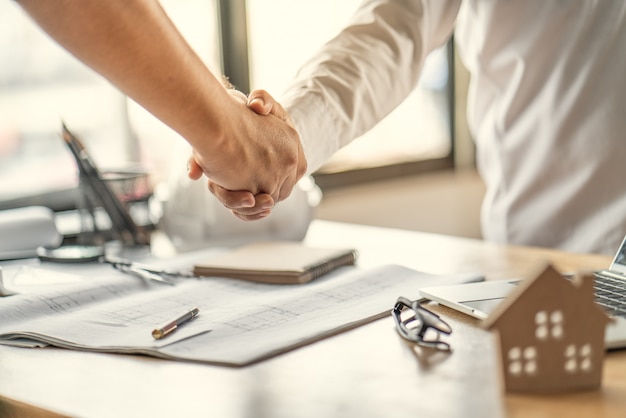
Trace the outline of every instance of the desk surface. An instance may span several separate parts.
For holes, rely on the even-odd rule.
[[[448,338],[454,350],[451,355],[438,354],[426,356],[398,336],[389,317],[246,368],[229,368],[168,361],[134,356],[88,353],[57,349],[24,349],[0,346],[0,416],[47,416],[46,411],[81,417],[193,416],[220,417],[395,417],[554,417],[612,417],[621,416],[626,409],[626,351],[610,352],[605,362],[603,386],[599,391],[553,396],[503,395],[499,385],[492,336],[477,326],[477,320],[436,305],[435,309],[450,322],[455,332]],[[563,271],[606,268],[611,260],[606,256],[572,254],[544,249],[499,246],[472,240],[407,231],[314,221],[305,240],[316,245],[355,246],[360,252],[360,264],[367,267],[385,263],[397,263],[431,273],[482,272],[490,279],[528,276],[547,260]]]

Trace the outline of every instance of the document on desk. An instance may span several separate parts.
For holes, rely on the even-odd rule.
[[[12,296],[0,300],[0,343],[30,347],[42,343],[64,348],[104,352],[145,354],[161,358],[238,366],[242,366],[265,359],[387,315],[398,295],[417,299],[420,287],[476,280],[476,275],[440,276],[418,272],[399,265],[386,265],[367,270],[352,266],[342,268],[305,285],[277,285],[214,277],[181,280],[176,286],[156,286],[122,275],[98,276],[94,280],[52,291]],[[165,338],[155,340],[151,334],[154,328],[194,307],[199,309],[199,315]]]

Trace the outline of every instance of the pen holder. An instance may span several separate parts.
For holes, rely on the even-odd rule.
[[[124,205],[128,209],[133,203],[142,202],[146,202],[152,194],[152,188],[149,175],[145,170],[138,169],[128,169],[121,171],[105,171],[101,173],[102,179]]]
[[[149,211],[149,200],[152,194],[152,188],[148,172],[137,168],[130,168],[121,170],[109,170],[100,172],[100,179],[110,192],[109,195],[116,199],[115,205],[103,205],[102,200],[108,197],[97,194],[93,187],[93,182],[83,176],[79,176],[79,189],[77,207],[80,217],[80,231],[76,240],[79,244],[88,245],[102,245],[107,242],[113,240],[121,241],[124,245],[149,244],[149,237],[142,226],[152,226]],[[131,223],[137,223],[137,225],[119,224],[120,217],[130,219]],[[111,213],[111,206],[119,208],[118,213]]]

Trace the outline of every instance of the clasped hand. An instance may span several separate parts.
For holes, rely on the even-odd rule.
[[[231,119],[232,132],[225,135],[224,143],[219,156],[205,156],[195,148],[188,164],[188,176],[197,181],[204,173],[208,178],[208,188],[224,206],[228,208],[237,217],[246,221],[262,219],[269,215],[275,204],[287,198],[300,178],[305,174],[307,165],[299,136],[287,113],[282,107],[270,94],[263,90],[253,91],[248,97],[236,90],[229,90],[231,96],[238,107],[237,116]]]

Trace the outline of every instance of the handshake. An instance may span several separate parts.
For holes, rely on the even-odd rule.
[[[300,139],[288,114],[270,94],[263,90],[255,90],[247,97],[240,90],[228,89],[232,103],[225,103],[220,126],[225,126],[213,138],[207,138],[204,144],[194,146],[188,165],[188,176],[194,180],[200,179],[204,173],[208,179],[208,189],[215,195],[217,199],[237,217],[245,221],[257,220],[267,217],[271,212],[275,204],[287,198],[298,181],[306,172],[307,164]]]

